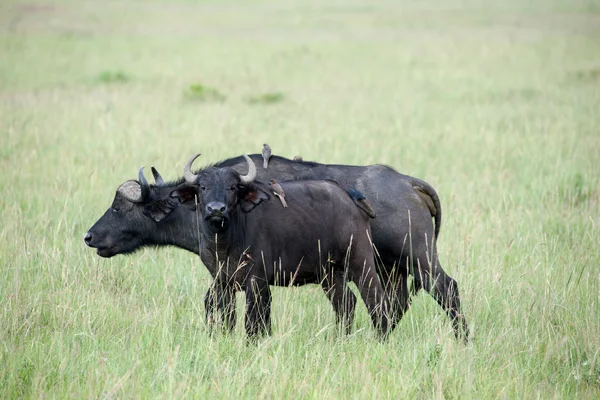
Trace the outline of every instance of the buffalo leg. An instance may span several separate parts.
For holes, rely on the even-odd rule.
[[[410,292],[408,286],[408,273],[406,273],[406,268],[401,269],[393,263],[389,263],[379,271],[379,275],[381,282],[383,285],[390,304],[390,317],[392,321],[391,329],[394,329],[399,323],[409,308],[411,304]],[[392,265],[392,267],[387,267],[388,265]]]
[[[443,309],[451,320],[454,332],[458,340],[462,335],[467,343],[469,333],[467,323],[465,318],[461,311],[461,307],[458,286],[457,282],[444,271],[437,259],[437,253],[434,247],[434,256],[430,263],[426,256],[414,258],[413,265],[416,264],[414,268],[415,291],[423,288],[434,297],[434,298]],[[426,254],[424,251],[420,254]]]
[[[357,286],[362,298],[366,305],[370,316],[376,329],[378,330],[382,337],[386,337],[390,328],[393,329],[388,318],[389,308],[389,303],[384,289],[381,284],[378,276],[372,263],[365,263],[364,260],[356,260],[350,263],[350,275],[352,280]],[[358,254],[366,254],[359,251]]]
[[[215,313],[219,311],[218,308],[218,298],[220,295],[219,291],[220,291],[219,287],[213,282],[207,291],[204,299],[205,309],[205,314],[206,324],[208,328],[210,336],[212,335],[214,326],[216,322],[216,318]]]
[[[265,334],[270,335],[271,331],[270,315],[271,295],[269,285],[265,278],[254,275],[250,275],[246,287],[246,307],[245,326],[247,333],[250,338]]]
[[[349,288],[343,272],[345,271],[333,270],[326,275],[321,284],[326,294],[334,309],[336,316],[336,322],[339,326],[341,324],[346,334],[350,334],[351,332],[354,316],[356,301],[356,297]]]
[[[235,291],[232,286],[227,286],[223,288],[223,294],[219,303],[219,307],[221,310],[223,316],[224,324],[225,329],[229,332],[233,331],[235,329],[236,319],[236,312]]]
[[[216,282],[213,283],[206,293],[204,301],[205,301],[206,322],[209,327],[209,331],[212,335],[212,328],[216,321],[215,312],[220,313],[222,327],[226,329],[226,331],[233,331],[235,327],[236,321],[235,291],[231,286],[224,287]]]
[[[398,279],[398,282],[395,289],[396,309],[394,319],[395,324],[399,323],[403,316],[408,310],[411,304],[410,292],[408,286],[408,280],[407,276],[401,274]]]

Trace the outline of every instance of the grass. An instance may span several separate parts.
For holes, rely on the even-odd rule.
[[[202,84],[193,84],[189,86],[185,94],[185,95],[189,100],[202,101],[214,101],[221,102],[226,100],[226,96],[215,89]]]
[[[214,397],[316,398],[599,398],[600,392],[599,206],[600,105],[598,24],[600,5],[590,0],[369,2],[129,2],[111,1],[100,7],[94,1],[4,2],[0,16],[0,165],[2,169],[0,208],[0,396],[4,398]],[[455,341],[446,318],[429,296],[421,293],[387,344],[377,343],[363,305],[358,310],[353,336],[340,338],[335,328],[333,312],[318,287],[274,289],[274,336],[247,347],[241,322],[244,297],[238,294],[239,326],[233,335],[208,336],[203,320],[203,295],[211,279],[195,255],[176,249],[146,249],[132,256],[101,259],[81,241],[85,232],[108,207],[119,184],[136,176],[138,167],[155,165],[167,180],[180,176],[185,159],[198,150],[206,163],[247,152],[258,152],[266,141],[276,154],[335,163],[362,164],[383,163],[434,184],[442,201],[444,219],[438,248],[445,270],[458,280],[474,339],[467,347]],[[199,82],[206,82],[228,96],[218,101],[193,102],[181,97]],[[279,101],[276,107],[246,101],[276,88],[292,101]]]
[[[99,82],[108,84],[113,83],[123,83],[128,82],[131,78],[125,73],[121,71],[104,71],[98,75],[97,79]]]
[[[272,92],[250,96],[245,100],[249,104],[273,104],[282,102],[285,98],[285,94],[278,92]]]

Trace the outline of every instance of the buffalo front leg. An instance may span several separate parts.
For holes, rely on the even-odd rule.
[[[217,302],[218,290],[213,282],[207,291],[205,295],[204,301],[205,309],[205,318],[206,324],[208,328],[209,334],[212,335],[214,326],[216,322],[216,318],[215,314],[218,310],[217,309]]]
[[[348,286],[344,271],[333,270],[325,276],[321,284],[326,294],[334,309],[336,316],[336,323],[342,326],[346,334],[350,334],[351,332],[355,312],[356,298]]]
[[[271,304],[271,297],[269,285],[265,278],[254,275],[249,275],[246,287],[246,307],[245,326],[247,334],[250,338],[254,338],[260,335],[271,334],[270,310]]]
[[[217,318],[214,314],[218,313],[221,318],[221,327],[230,332],[234,330],[236,322],[235,291],[233,287],[228,286],[224,286],[214,281],[205,296],[205,302],[206,322],[209,328],[209,332],[212,333]]]

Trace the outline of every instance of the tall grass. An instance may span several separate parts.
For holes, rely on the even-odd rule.
[[[0,6],[0,167],[0,269],[0,396],[4,398],[177,397],[356,398],[597,398],[600,394],[599,230],[600,82],[599,4],[584,0],[427,2],[123,2],[59,1],[39,3],[10,1]],[[319,287],[273,288],[273,336],[248,347],[242,325],[243,295],[238,295],[238,327],[234,334],[208,336],[202,299],[211,279],[196,256],[177,249],[146,249],[130,256],[101,259],[81,241],[85,232],[108,207],[119,184],[136,176],[138,167],[156,165],[166,179],[179,177],[186,158],[199,150],[205,163],[246,152],[258,152],[266,141],[276,154],[332,163],[364,164],[383,163],[432,183],[439,192],[445,216],[438,245],[443,268],[457,280],[474,339],[467,347],[454,340],[450,324],[430,296],[421,293],[387,343],[377,341],[364,306],[359,306],[352,336],[339,336],[332,309]],[[277,93],[277,101],[265,101],[265,93]]]

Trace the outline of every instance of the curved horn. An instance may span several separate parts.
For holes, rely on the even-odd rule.
[[[191,157],[186,163],[184,167],[184,175],[185,181],[191,184],[195,184],[198,177],[198,175],[192,173],[191,171],[191,167],[196,158],[200,157],[200,153],[199,153],[194,156]]]
[[[143,171],[144,167],[141,167],[138,172],[138,179],[140,184],[141,190],[141,198],[142,200],[147,198],[149,194],[150,190],[149,184],[144,176]]]
[[[243,156],[247,162],[248,164],[248,174],[244,176],[240,176],[241,183],[244,184],[248,184],[253,182],[256,177],[257,173],[256,167],[253,161],[245,154],[243,154]]]
[[[164,185],[164,181],[160,174],[159,173],[155,168],[156,167],[152,166],[151,169],[153,175],[157,186],[161,186]]]

